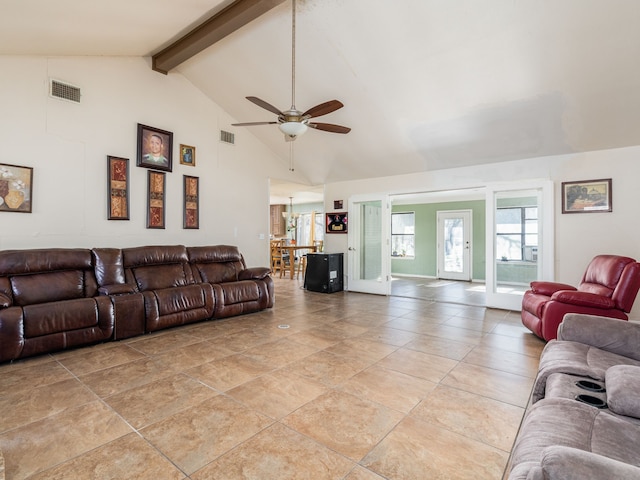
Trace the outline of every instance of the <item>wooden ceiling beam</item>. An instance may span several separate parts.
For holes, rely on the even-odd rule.
[[[152,56],[152,69],[161,73],[166,74],[172,69],[188,59],[272,9],[286,0],[237,0],[225,8],[160,52]]]

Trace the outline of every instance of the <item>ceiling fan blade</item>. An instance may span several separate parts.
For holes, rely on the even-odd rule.
[[[350,132],[351,128],[339,125],[323,123],[308,123],[308,126],[315,129],[334,133],[338,133],[345,134]]]
[[[336,100],[332,100],[315,106],[304,112],[302,116],[307,116],[307,115],[311,118],[320,116],[328,114],[341,108],[344,106],[340,101]]]
[[[270,122],[253,122],[235,123],[231,125],[234,126],[248,126],[263,125],[267,125],[276,124],[279,122],[272,121]]]
[[[248,96],[247,99],[253,103],[277,115],[285,115],[281,111],[272,105],[261,99],[257,97],[252,96]]]

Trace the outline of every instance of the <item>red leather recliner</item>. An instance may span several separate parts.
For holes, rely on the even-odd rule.
[[[531,289],[524,293],[521,316],[523,324],[535,334],[548,341],[556,338],[558,327],[566,313],[577,313],[597,315],[626,320],[640,288],[640,264],[632,258],[612,255],[598,255],[591,261],[578,287],[560,283],[539,281],[531,282]]]

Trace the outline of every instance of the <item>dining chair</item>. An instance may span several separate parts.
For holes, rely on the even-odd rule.
[[[280,278],[283,275],[284,265],[282,249],[282,240],[272,240],[270,243],[271,265],[271,269],[273,273],[279,272]]]

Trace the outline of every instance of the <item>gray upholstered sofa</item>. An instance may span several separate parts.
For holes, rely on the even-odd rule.
[[[640,324],[602,317],[579,314],[567,314],[558,330],[558,339],[548,343],[542,353],[539,370],[533,390],[530,403],[517,436],[507,470],[509,480],[640,479]]]

